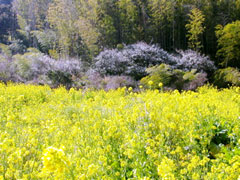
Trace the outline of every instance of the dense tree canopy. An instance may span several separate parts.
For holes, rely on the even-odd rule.
[[[220,24],[223,26],[240,19],[240,0],[230,0],[96,0],[12,0],[0,0],[0,23],[1,29],[0,33],[1,41],[6,44],[8,39],[19,39],[28,47],[33,47],[37,48],[53,57],[65,56],[78,57],[83,57],[83,59],[90,59],[106,48],[114,48],[121,44],[132,44],[141,41],[158,44],[164,49],[168,51],[173,51],[176,49],[186,49],[189,47],[193,49],[198,50],[202,53],[207,54],[214,58],[218,49],[217,43],[217,37],[221,37],[215,34],[216,26]],[[218,42],[222,46],[224,38],[222,37]]]
[[[14,34],[17,27],[16,18],[12,10],[12,6],[11,4],[12,0],[0,0],[0,43],[7,43],[7,40],[15,35],[16,34]]]
[[[225,67],[229,66],[228,65],[240,67],[240,21],[236,21],[227,25],[224,27],[220,25],[217,28],[216,34],[218,38],[218,43],[220,48],[217,53],[217,54],[222,60],[221,64]]]

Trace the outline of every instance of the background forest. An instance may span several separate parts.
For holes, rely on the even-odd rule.
[[[139,83],[145,88],[158,88],[186,90],[194,89],[208,82],[221,87],[226,87],[230,85],[240,85],[240,20],[240,0],[0,0],[0,79],[5,82],[9,81],[29,83],[48,84],[54,87],[61,85],[68,87],[86,87],[110,89],[125,86],[138,87]]]

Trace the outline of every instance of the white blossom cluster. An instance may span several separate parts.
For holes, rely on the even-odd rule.
[[[32,53],[26,53],[23,55],[18,55],[14,56],[12,60],[6,63],[9,65],[7,67],[5,61],[3,61],[0,65],[0,73],[2,73],[6,71],[11,72],[11,76],[9,76],[7,80],[11,80],[15,82],[23,82],[25,83],[31,81],[38,83],[38,81],[47,81],[45,82],[40,82],[48,85],[51,81],[51,77],[48,75],[51,73],[56,75],[57,76],[65,76],[69,77],[74,76],[78,76],[82,71],[82,65],[80,61],[81,60],[72,59],[68,60],[64,59],[57,60],[53,59],[48,56],[41,53],[34,53],[30,52]],[[63,77],[58,77],[59,80]]]
[[[149,45],[143,42],[140,42],[135,44],[124,46],[124,48],[120,50],[116,49],[106,50],[102,51],[95,59],[95,65],[94,67],[96,71],[103,75],[127,75],[132,77],[138,79],[146,75],[146,68],[156,65],[162,64],[162,63],[170,65],[173,69],[180,69],[186,71],[190,71],[191,69],[195,69],[199,72],[210,72],[216,69],[214,64],[208,56],[201,55],[201,54],[192,50],[178,51],[178,55],[173,55],[165,51],[156,45]]]
[[[188,50],[184,51],[180,50],[182,51],[178,51],[178,55],[176,59],[177,61],[177,63],[175,67],[178,69],[181,69],[186,71],[190,71],[191,69],[195,69],[199,72],[210,72],[216,69],[215,64],[214,66],[213,60],[212,62],[208,56],[206,56],[202,55],[198,52],[192,50]]]
[[[137,79],[142,77],[146,75],[145,71],[147,67],[163,63],[172,65],[176,63],[175,57],[167,53],[167,52],[155,45],[149,45],[143,42],[137,42],[139,43],[124,46],[124,48],[120,50],[116,49],[106,50],[101,52],[95,59],[96,63],[94,68],[100,73],[106,75],[128,75],[133,77]]]

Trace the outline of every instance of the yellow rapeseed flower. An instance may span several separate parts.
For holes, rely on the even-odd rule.
[[[153,85],[153,81],[149,80],[151,81],[148,81],[148,85],[150,86]]]

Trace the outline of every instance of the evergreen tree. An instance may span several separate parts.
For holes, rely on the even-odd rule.
[[[188,35],[187,35],[189,42],[189,48],[190,48],[196,51],[200,51],[201,47],[202,49],[201,39],[201,35],[203,34],[205,27],[203,25],[205,18],[201,11],[199,9],[195,8],[191,10],[191,14],[189,14],[190,19],[188,25],[187,23],[186,27],[188,31]]]

